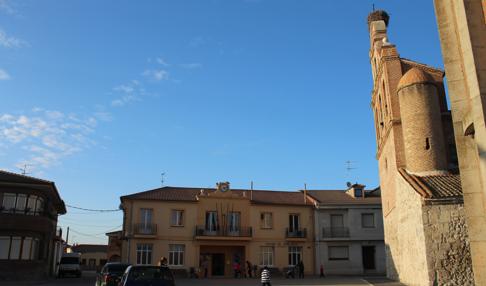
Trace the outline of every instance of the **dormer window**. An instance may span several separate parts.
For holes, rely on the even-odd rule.
[[[363,195],[363,190],[361,189],[356,188],[355,190],[354,188],[354,194],[356,198],[362,197]]]

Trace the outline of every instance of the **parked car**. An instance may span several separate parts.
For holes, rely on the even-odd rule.
[[[117,286],[121,280],[121,278],[126,270],[130,264],[121,263],[115,262],[111,262],[113,263],[108,263],[104,265],[101,271],[97,273],[95,286]]]
[[[175,286],[175,283],[173,275],[171,271],[168,267],[164,266],[152,266],[139,265],[135,266],[129,266],[126,270],[119,285],[120,286]]]
[[[67,274],[71,274],[76,276],[77,277],[81,277],[80,257],[80,253],[64,253],[61,258],[59,265],[58,275],[59,277],[63,277]]]

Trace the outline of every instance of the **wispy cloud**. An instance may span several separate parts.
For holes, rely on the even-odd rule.
[[[17,38],[7,35],[7,34],[4,30],[0,29],[0,46],[2,46],[6,48],[16,48],[21,47],[27,45],[27,42],[21,39]]]
[[[11,3],[11,1],[7,0],[0,0],[0,11],[4,12],[8,14],[16,14],[17,12],[13,7]]]
[[[202,68],[203,65],[200,63],[187,63],[183,64],[180,64],[180,67],[187,69],[195,69]]]
[[[156,60],[157,63],[162,65],[166,67],[169,66],[170,66],[163,58],[157,57]]]
[[[166,70],[160,69],[147,69],[141,74],[150,80],[155,81],[169,80],[169,74]]]
[[[0,80],[9,80],[11,77],[10,76],[5,70],[1,69],[0,70]]]
[[[13,148],[17,148],[24,154],[16,163],[17,168],[26,164],[37,171],[51,167],[60,164],[62,159],[96,144],[96,142],[91,138],[97,125],[97,120],[93,117],[80,117],[75,114],[66,114],[59,111],[47,110],[40,108],[34,108],[30,113],[21,115],[5,114],[0,114],[0,141],[4,143],[2,147],[8,149]]]
[[[120,107],[135,101],[141,101],[143,96],[148,95],[142,83],[136,80],[133,80],[128,83],[117,86],[112,90],[116,93],[118,97],[111,101],[111,106],[116,107]]]

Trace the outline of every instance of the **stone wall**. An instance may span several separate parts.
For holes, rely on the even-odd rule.
[[[426,253],[426,248],[422,210],[422,198],[400,174],[397,178],[397,202],[396,206],[398,213],[396,224],[397,224],[397,236],[395,249],[395,253],[392,252],[392,258],[397,266],[398,273],[400,281],[407,285],[429,285],[429,274]]]
[[[439,285],[447,286],[448,285],[474,285],[471,257],[467,226],[465,219],[464,208],[462,204],[451,204],[449,205],[427,205],[423,206],[423,218],[429,268],[429,277],[432,282],[437,272]]]

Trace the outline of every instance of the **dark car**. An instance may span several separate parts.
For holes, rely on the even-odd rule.
[[[107,263],[97,275],[96,279],[96,283],[95,286],[117,286],[120,281],[123,274],[130,264],[128,264],[112,262],[113,263]]]
[[[171,271],[168,267],[164,266],[150,266],[140,265],[138,266],[129,266],[126,270],[119,285],[120,286],[175,286],[174,278]]]

